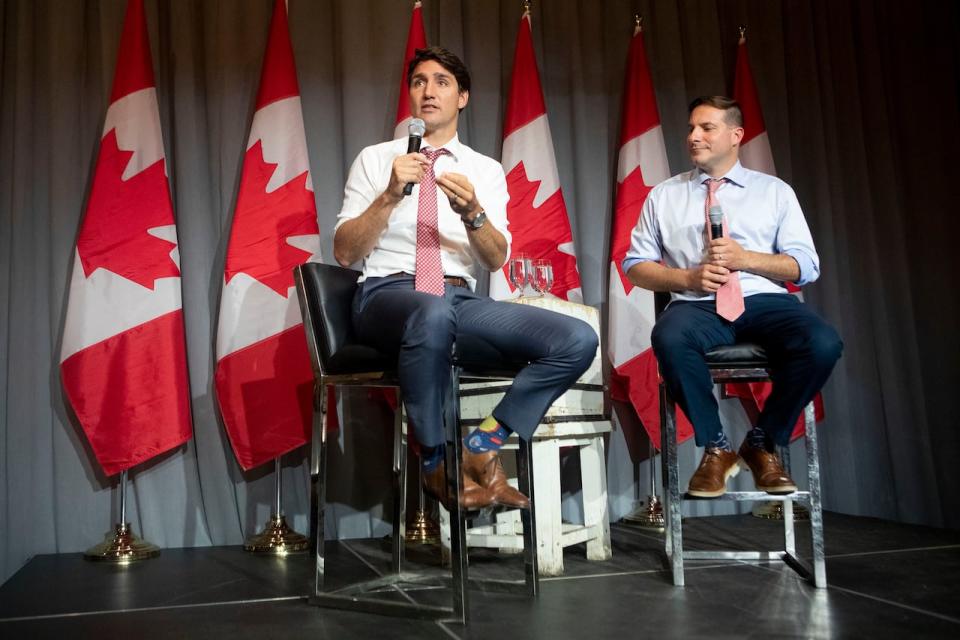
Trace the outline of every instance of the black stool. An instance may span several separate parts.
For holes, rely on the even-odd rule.
[[[531,444],[522,441],[518,453],[519,487],[531,500],[531,509],[523,511],[524,551],[524,579],[520,581],[469,581],[467,569],[466,519],[473,515],[462,509],[457,500],[451,500],[451,576],[452,606],[444,607],[417,603],[404,592],[402,584],[421,585],[437,581],[435,576],[404,571],[404,542],[407,462],[405,437],[401,432],[401,416],[399,408],[395,416],[393,464],[394,510],[391,574],[332,591],[325,587],[324,533],[327,437],[327,386],[395,387],[400,402],[396,362],[373,348],[356,342],[353,335],[351,313],[359,272],[331,265],[308,263],[296,268],[294,273],[315,380],[313,453],[311,457],[312,507],[316,529],[316,587],[311,602],[319,606],[429,619],[450,619],[466,623],[469,616],[468,581],[487,589],[537,595],[539,590],[537,563]],[[488,343],[470,343],[463,351],[472,355],[469,361],[459,356],[454,345],[450,393],[445,402],[446,466],[449,485],[458,496],[462,487],[458,388],[461,382],[485,380],[510,380],[527,362],[511,362]],[[363,597],[367,594],[388,588],[401,592],[408,602]]]

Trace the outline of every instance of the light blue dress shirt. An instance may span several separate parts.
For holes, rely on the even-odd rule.
[[[719,187],[715,195],[725,215],[728,235],[746,250],[770,254],[788,254],[796,260],[801,271],[796,285],[811,283],[819,277],[819,261],[810,232],[793,189],[779,178],[744,168],[738,161],[724,177],[729,181]],[[703,263],[706,255],[705,202],[707,195],[706,181],[711,177],[697,169],[670,178],[652,189],[644,204],[637,224],[632,233],[630,247],[622,263],[625,274],[635,264],[646,261],[663,262],[667,267],[688,269]],[[783,283],[741,270],[740,279],[744,296],[760,293],[787,293]],[[672,300],[712,300],[716,295],[685,291],[671,293]]]

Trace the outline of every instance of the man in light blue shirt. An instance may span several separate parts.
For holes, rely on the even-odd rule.
[[[706,498],[723,495],[727,479],[738,471],[740,458],[751,468],[758,489],[777,495],[797,490],[774,453],[774,444],[786,445],[800,412],[825,383],[843,348],[839,336],[830,325],[786,291],[785,283],[808,284],[819,278],[819,259],[799,204],[791,187],[778,178],[744,168],[737,159],[743,134],[743,118],[739,105],[728,97],[698,97],[691,105],[687,140],[688,152],[696,168],[658,184],[647,197],[622,266],[633,285],[655,291],[671,292],[671,304],[659,317],[652,333],[652,343],[665,383],[695,427],[696,444],[705,448],[703,459],[689,483],[689,494]],[[756,424],[735,454],[721,426],[704,353],[712,348],[738,342],[753,342],[765,348],[771,363],[773,389]],[[718,316],[717,291],[734,287],[738,280],[743,298],[742,310]],[[723,237],[712,237],[707,211],[708,196],[713,213],[723,213]]]

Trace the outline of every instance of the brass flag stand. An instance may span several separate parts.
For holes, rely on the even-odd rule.
[[[657,496],[656,485],[656,467],[654,461],[656,451],[651,439],[649,446],[650,484],[650,492],[645,503],[641,503],[635,510],[625,516],[623,520],[642,528],[664,531],[665,523],[661,502]]]
[[[116,524],[113,532],[107,534],[103,542],[87,550],[84,554],[84,558],[88,560],[124,564],[156,557],[160,555],[160,551],[158,547],[135,536],[132,532],[130,524],[126,522],[126,490],[128,475],[128,470],[123,470],[120,475],[119,483],[120,495],[120,522]]]
[[[292,553],[306,552],[309,547],[309,539],[288,526],[282,511],[282,479],[280,457],[276,457],[274,461],[275,473],[275,498],[274,511],[263,531],[247,539],[244,545],[244,550],[253,553],[264,554],[282,557]]]
[[[418,507],[406,527],[405,540],[406,544],[437,545],[440,541],[440,530],[437,522],[431,517],[426,508],[425,497],[422,483],[419,479],[419,474],[422,473],[421,465],[417,464],[418,472],[419,501]]]

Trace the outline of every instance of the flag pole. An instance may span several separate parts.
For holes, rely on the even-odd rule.
[[[113,533],[107,533],[104,541],[88,549],[84,554],[84,558],[88,560],[124,564],[156,557],[160,555],[160,551],[158,547],[135,536],[132,532],[130,524],[126,522],[126,488],[128,476],[128,470],[124,469],[120,474],[119,482],[120,500],[120,522],[116,524]]]
[[[308,551],[309,539],[305,536],[290,528],[286,522],[282,509],[282,480],[281,457],[277,456],[274,460],[275,490],[273,514],[262,531],[249,538],[244,544],[244,550],[251,553],[266,554],[284,557],[290,554]]]

